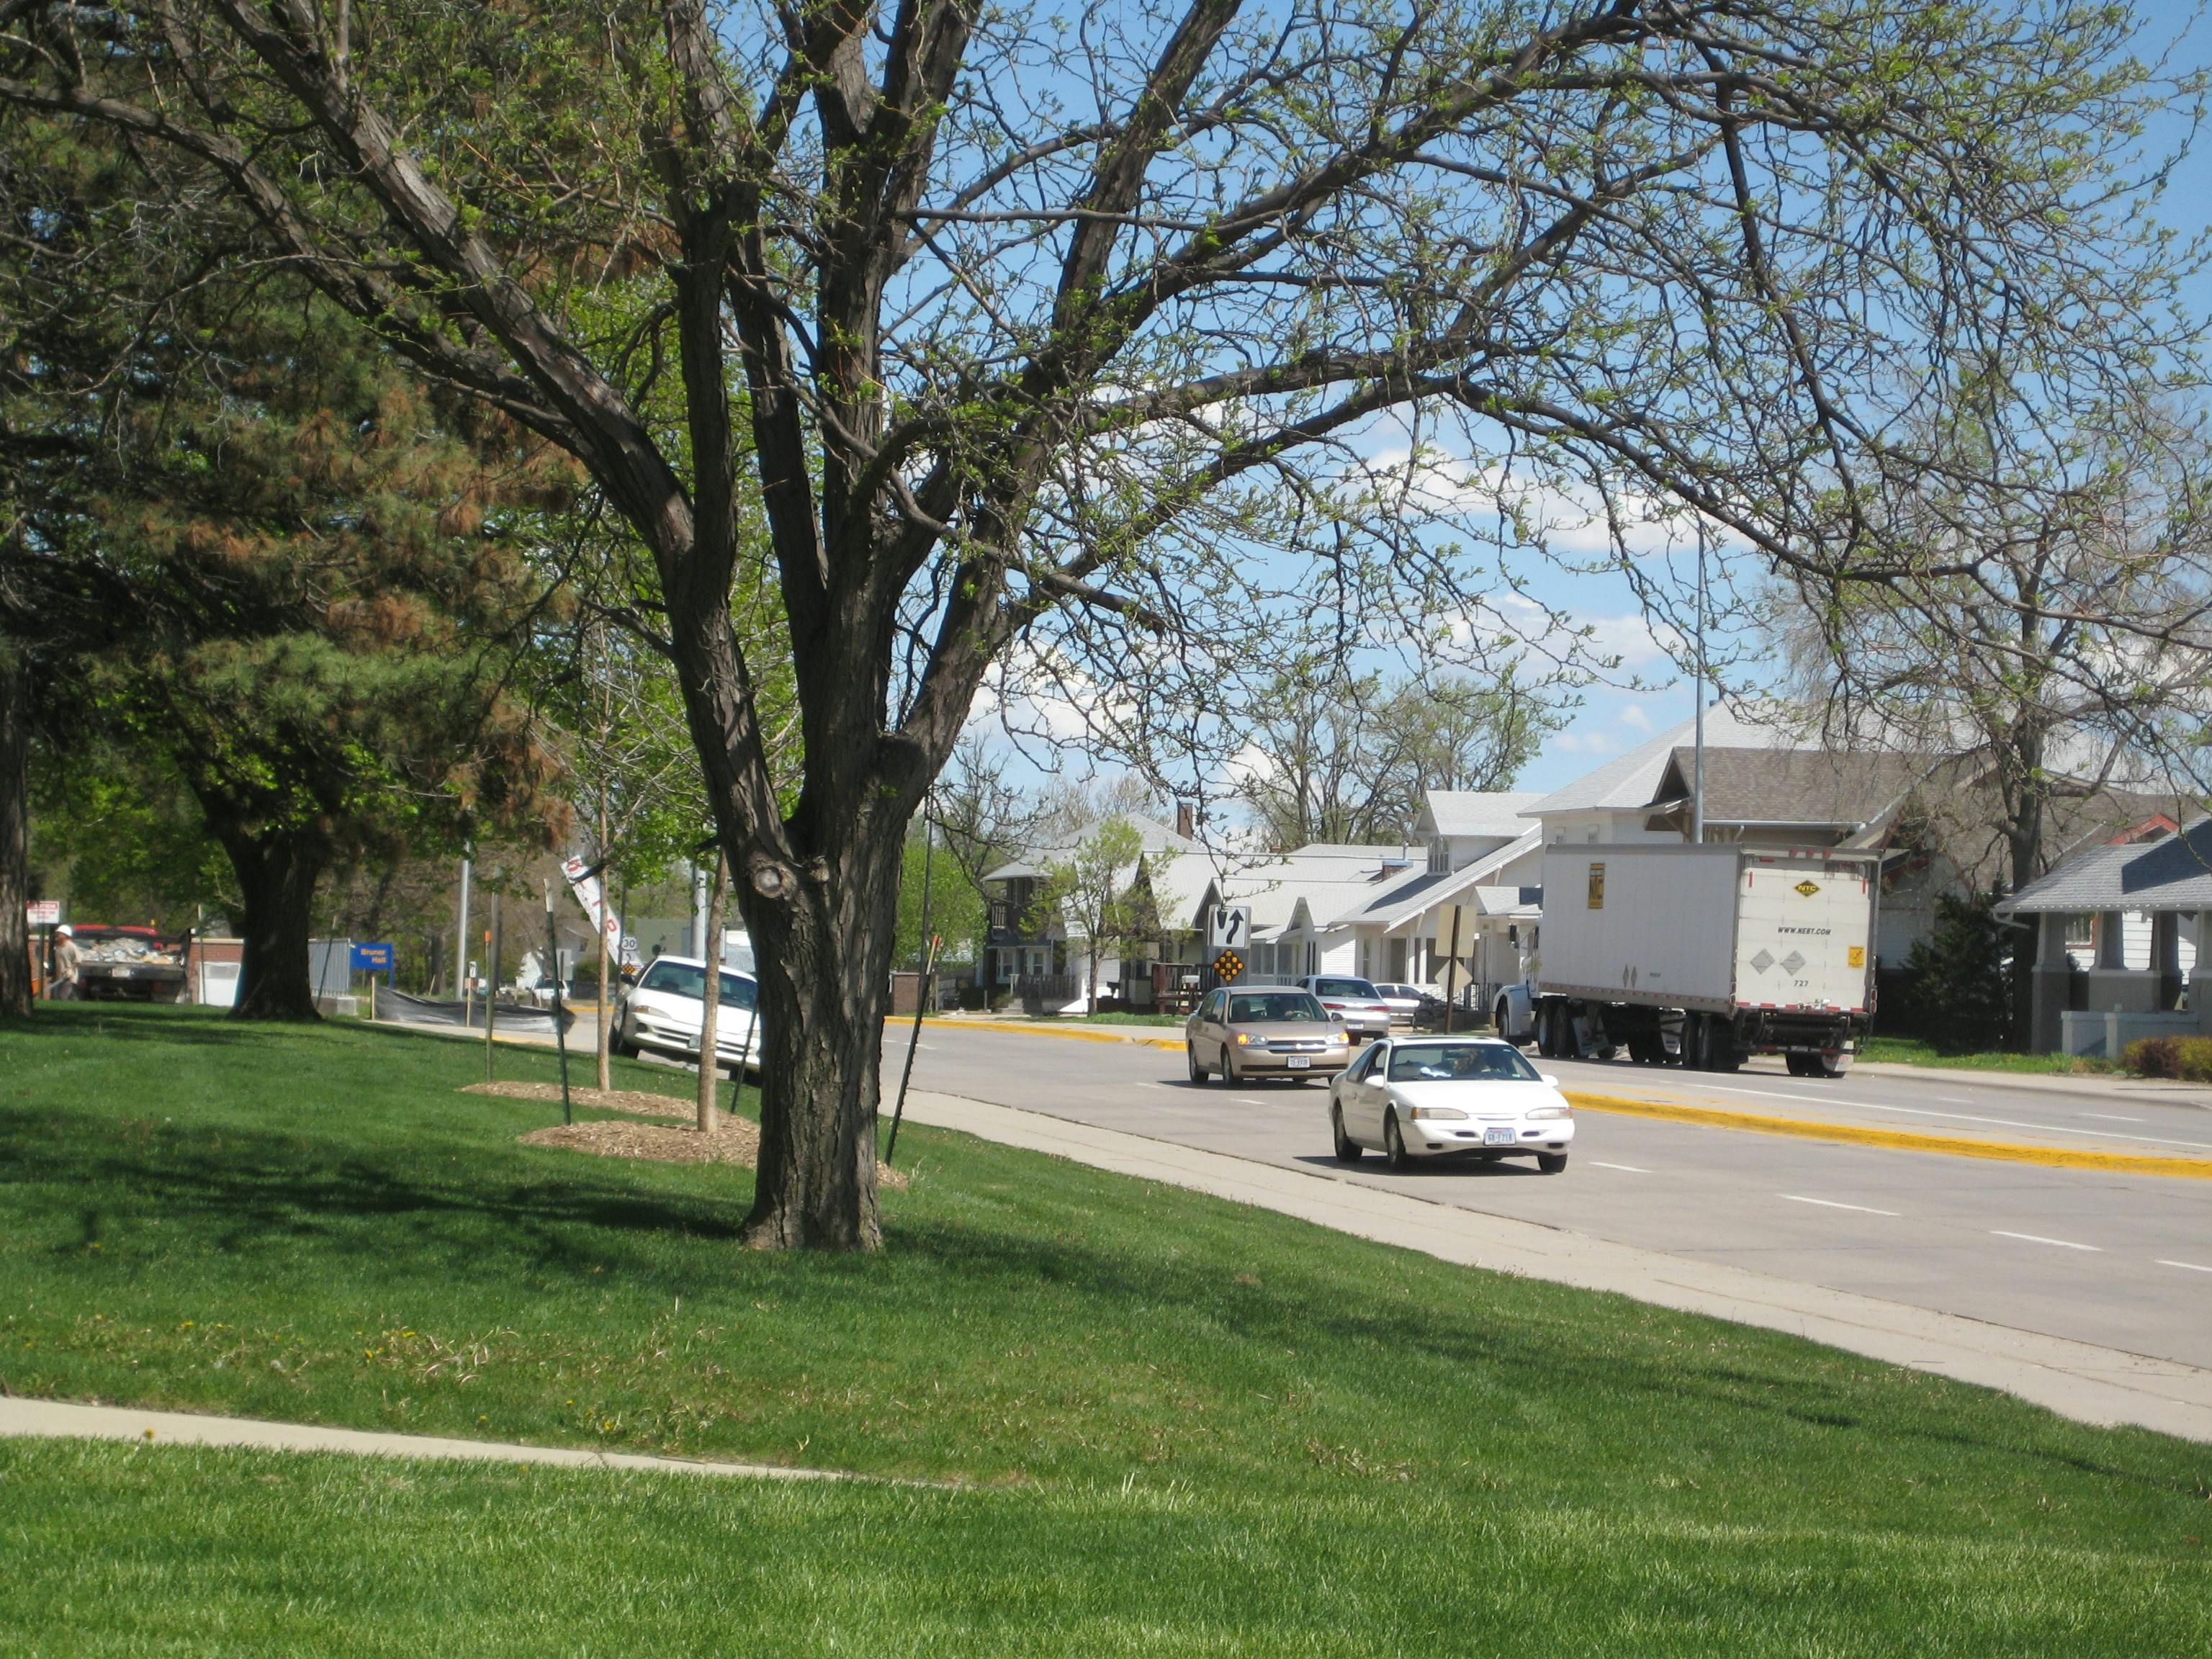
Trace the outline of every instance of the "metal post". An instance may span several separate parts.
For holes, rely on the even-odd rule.
[[[1447,974],[1447,1005],[1444,1030],[1447,1035],[1452,1032],[1455,1022],[1456,985],[1456,970],[1458,966],[1462,920],[1462,907],[1455,903],[1453,908],[1453,915]]]
[[[922,971],[918,983],[915,1019],[895,1107],[893,1124],[883,1158],[887,1167],[891,1162],[921,1028],[937,952],[937,938],[927,933],[933,847],[933,821],[925,817],[925,868],[920,920],[920,927],[928,941]]]
[[[485,997],[486,1026],[486,1082],[494,1081],[494,1041],[496,1000],[499,981],[499,966],[502,946],[500,896],[495,891],[491,902],[492,924],[487,937],[489,947],[487,989]]]
[[[563,1000],[564,984],[561,975],[554,901],[550,879],[544,883],[544,901],[547,945],[553,979],[552,1018],[555,1025],[562,1086],[564,1125],[574,1124],[568,1056],[566,1048]]]
[[[933,936],[929,942],[918,992],[916,1010],[907,1055],[904,1061],[899,1091],[896,1103],[892,1126],[882,1161],[889,1167],[895,1157],[896,1145],[919,1041],[928,990],[933,979],[939,941],[937,936]]]
[[[1698,547],[1696,604],[1694,746],[1692,842],[1702,845],[1705,836],[1705,745],[1706,585],[1706,553],[1701,535]]]
[[[457,921],[457,950],[454,965],[456,984],[463,1001],[465,1030],[470,1024],[470,992],[466,975],[467,951],[472,860],[465,854],[462,863]]]

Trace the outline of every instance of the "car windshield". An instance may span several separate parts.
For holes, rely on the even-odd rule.
[[[1231,998],[1227,1018],[1232,1024],[1325,1021],[1328,1015],[1314,998],[1302,992],[1237,995]]]
[[[640,982],[639,989],[702,1000],[705,971],[704,966],[665,959],[652,965]],[[750,1010],[756,1005],[756,986],[751,980],[726,970],[720,975],[720,1006]]]
[[[1389,1077],[1394,1082],[1486,1080],[1537,1080],[1539,1075],[1516,1048],[1501,1043],[1401,1045],[1391,1053]]]
[[[1316,981],[1315,989],[1319,995],[1376,1000],[1379,1000],[1374,986],[1365,980],[1352,978],[1326,978]]]

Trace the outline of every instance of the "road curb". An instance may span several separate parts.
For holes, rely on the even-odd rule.
[[[1577,1109],[1745,1132],[2069,1169],[2174,1178],[2212,1180],[2212,1159],[2102,1152],[1934,1134],[1813,1119],[1799,1119],[1669,1103],[1637,1101],[1565,1090],[1561,1091]]]

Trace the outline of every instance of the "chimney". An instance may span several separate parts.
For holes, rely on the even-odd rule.
[[[1179,836],[1187,839],[1195,839],[1195,815],[1193,805],[1188,802],[1178,802],[1176,811],[1176,832]]]

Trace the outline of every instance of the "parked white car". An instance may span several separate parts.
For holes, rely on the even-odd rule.
[[[617,1053],[629,1057],[645,1050],[696,1063],[701,1042],[706,963],[696,958],[664,956],[651,963],[636,984],[623,990],[615,1011],[610,1046]],[[758,1064],[757,984],[751,975],[721,969],[716,1039],[716,1058],[725,1068]]]
[[[1419,988],[1407,983],[1375,981],[1373,989],[1389,1010],[1395,1025],[1411,1025],[1422,1006],[1424,994]]]
[[[1531,1155],[1546,1175],[1565,1170],[1575,1128],[1572,1109],[1558,1090],[1556,1078],[1539,1074],[1514,1045],[1494,1038],[1404,1036],[1378,1041],[1332,1084],[1330,1113],[1335,1155],[1341,1163],[1357,1163],[1368,1150],[1380,1150],[1395,1170],[1423,1158],[1456,1157],[1485,1159]]]
[[[1389,1035],[1393,1012],[1370,982],[1363,978],[1340,975],[1314,975],[1296,981],[1297,986],[1316,996],[1328,1012],[1342,1018],[1354,1040],[1364,1041]]]

